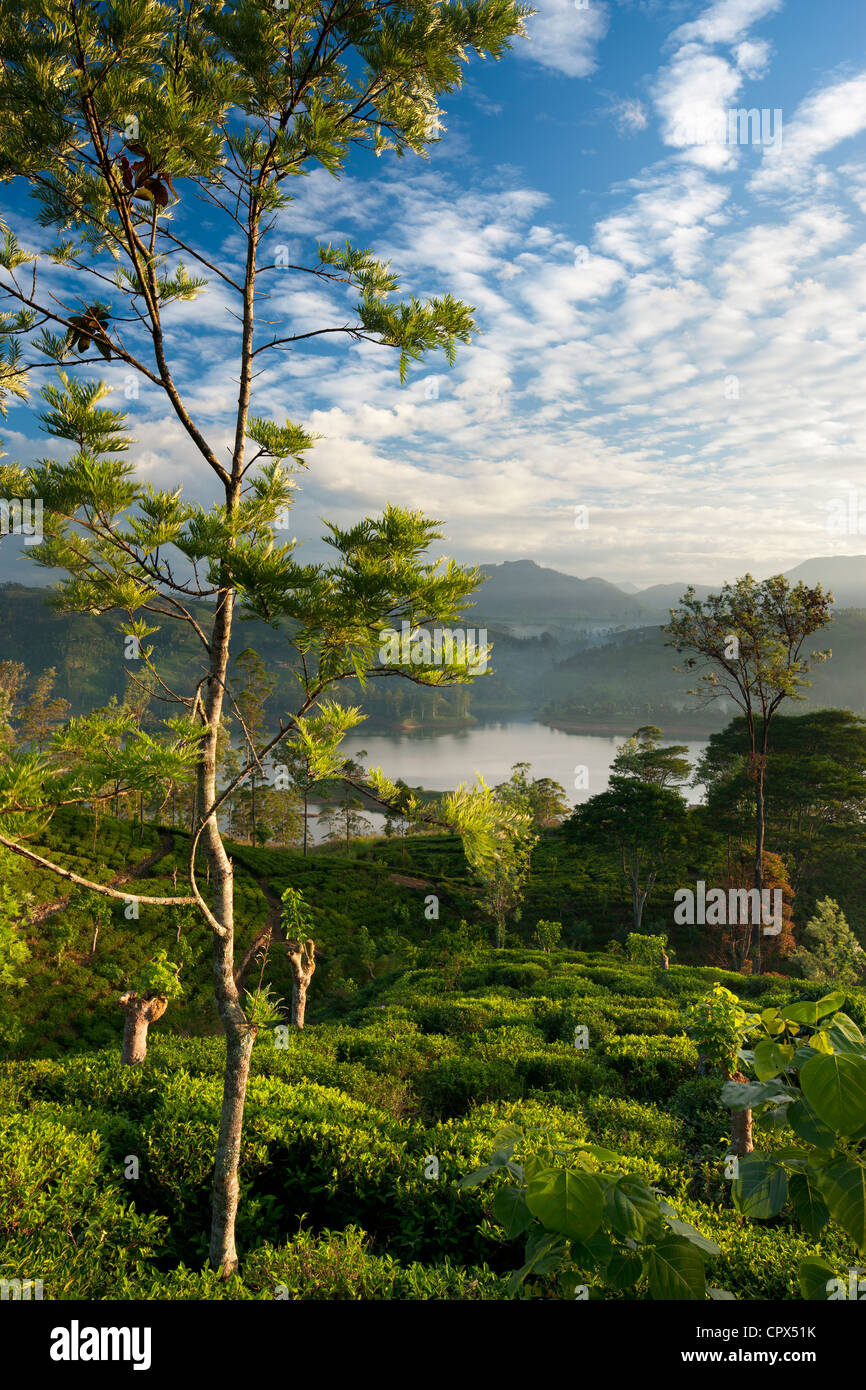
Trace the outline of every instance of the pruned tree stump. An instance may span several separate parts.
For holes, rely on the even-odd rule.
[[[168,999],[161,995],[141,997],[134,991],[127,991],[118,1001],[125,1015],[125,1021],[121,1059],[122,1064],[130,1065],[144,1063],[147,1051],[147,1036],[149,1025],[163,1016],[168,1006]]]
[[[315,947],[313,939],[307,939],[303,945],[297,942],[287,942],[287,955],[292,968],[293,980],[291,1011],[291,1024],[303,1030],[304,1024],[307,990],[315,968]]]

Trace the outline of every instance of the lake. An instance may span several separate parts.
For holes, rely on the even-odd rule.
[[[355,757],[366,749],[365,766],[379,766],[393,780],[401,778],[410,786],[421,786],[434,791],[454,790],[462,781],[473,784],[478,773],[490,787],[508,779],[513,763],[528,762],[533,778],[549,777],[563,786],[570,804],[575,805],[606,789],[612,760],[627,735],[604,735],[563,732],[533,720],[509,719],[442,734],[423,731],[349,736],[342,745],[347,755]],[[693,740],[667,735],[664,742],[685,744],[690,760],[694,763],[706,747],[706,740]],[[381,833],[385,815],[377,812],[364,812],[375,833]],[[695,802],[702,799],[702,787],[686,788],[687,800]],[[311,820],[310,831],[313,842],[318,842],[322,832],[316,820]]]

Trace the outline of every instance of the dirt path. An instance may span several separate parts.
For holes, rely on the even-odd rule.
[[[131,869],[112,878],[106,886],[114,888],[143,877],[162,859],[173,850],[173,836],[166,832],[159,832],[159,846],[154,852],[135,864]],[[68,894],[62,898],[34,907],[28,917],[28,924],[37,926],[67,907],[73,895]]]

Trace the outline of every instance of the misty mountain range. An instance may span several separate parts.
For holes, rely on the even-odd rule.
[[[632,593],[599,578],[578,579],[524,559],[479,567],[487,578],[463,616],[466,627],[486,627],[493,646],[492,671],[471,686],[429,691],[397,677],[371,682],[364,691],[352,680],[340,690],[340,701],[361,705],[372,722],[390,728],[463,724],[475,720],[535,717],[568,729],[602,724],[626,732],[649,721],[671,729],[712,729],[736,713],[720,702],[704,708],[687,693],[694,680],[675,670],[680,658],[666,645],[661,627],[688,587],[688,582],[657,585]],[[22,662],[33,676],[49,667],[57,668],[56,693],[70,702],[72,714],[81,714],[125,692],[127,668],[121,657],[116,617],[59,613],[50,606],[48,589],[4,584],[0,589],[0,658]],[[835,620],[825,633],[816,634],[815,649],[833,648],[833,659],[814,668],[805,701],[792,707],[792,712],[835,705],[866,714],[866,555],[808,559],[788,573],[792,581],[820,582],[835,595]],[[279,633],[257,621],[238,625],[234,654],[253,646],[278,680],[267,707],[274,721],[293,707],[292,655]],[[190,668],[199,666],[202,654],[183,626],[166,623],[154,639],[160,665],[169,683],[187,687]],[[712,591],[709,586],[694,586],[702,598]]]
[[[582,579],[540,566],[532,560],[524,559],[479,567],[486,580],[479,591],[472,617],[512,625],[547,625],[547,630],[590,624],[620,624],[636,626],[667,622],[670,608],[676,606],[689,586],[689,581],[659,584],[640,590],[630,585],[618,586],[597,577]],[[820,583],[834,594],[836,608],[866,608],[866,555],[825,557],[806,560],[786,574],[792,584],[802,580],[811,585]],[[720,586],[694,585],[699,599],[719,590]]]

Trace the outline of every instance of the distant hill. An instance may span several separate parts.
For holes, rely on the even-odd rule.
[[[342,701],[360,704],[370,718],[390,727],[544,713],[552,722],[577,725],[605,719],[636,728],[640,722],[717,724],[727,713],[717,706],[699,713],[696,700],[686,694],[693,680],[672,670],[679,661],[659,630],[688,587],[687,581],[651,586],[633,596],[599,578],[578,579],[525,559],[480,567],[487,579],[478,591],[476,607],[465,610],[465,626],[486,627],[493,646],[492,673],[472,686],[428,691],[398,677],[372,682],[363,691],[352,681],[339,692]],[[57,668],[56,693],[68,700],[76,716],[124,693],[130,668],[123,659],[117,615],[94,616],[62,614],[50,606],[50,590],[3,584],[0,595],[0,659],[20,661],[34,676],[49,667]],[[807,707],[838,706],[866,714],[866,557],[836,556],[807,560],[788,573],[792,581],[820,582],[836,596],[836,620],[813,644],[833,649],[833,660],[815,668]],[[253,620],[238,628],[236,653],[252,645],[279,679],[267,707],[274,722],[292,700],[292,654],[279,632]],[[182,625],[164,621],[154,640],[167,684],[183,683],[191,670],[203,670],[202,654],[193,635]],[[695,589],[700,598],[712,591],[703,584]]]
[[[524,559],[479,567],[486,580],[477,594],[476,607],[467,613],[467,622],[505,623],[514,629],[522,626],[554,632],[594,624],[631,627],[667,623],[671,607],[676,607],[689,587],[688,579],[636,589],[632,584],[615,585],[596,577],[581,579]],[[819,583],[833,593],[836,608],[866,608],[866,555],[819,557],[807,560],[786,573],[791,582]],[[696,594],[701,600],[720,589],[721,585],[694,584]]]
[[[470,620],[482,619],[510,623],[550,624],[556,626],[593,622],[633,623],[642,621],[643,614],[640,603],[616,586],[598,578],[582,579],[540,566],[532,560],[524,559],[479,567],[486,580],[476,595],[476,607],[469,612]]]
[[[837,555],[806,560],[788,572],[787,577],[793,582],[802,581],[813,586],[819,583],[833,593],[836,608],[866,608],[866,555],[842,556]]]
[[[543,713],[551,722],[566,725],[605,715],[642,714],[660,724],[697,720],[713,723],[736,712],[721,700],[706,706],[699,715],[699,700],[686,694],[694,685],[694,677],[673,670],[683,662],[674,649],[666,646],[663,633],[654,626],[623,632],[604,645],[574,653],[562,660],[544,680],[548,698]],[[866,610],[840,610],[829,627],[815,634],[805,652],[831,649],[833,659],[814,665],[809,677],[813,685],[804,691],[805,700],[786,707],[790,713],[829,707],[847,708],[859,714],[866,714]]]
[[[833,593],[835,608],[866,608],[866,555],[854,556],[833,556],[812,558],[786,572],[786,577],[795,584],[801,581],[811,586],[821,584],[824,589]],[[689,586],[686,581],[654,585],[642,590],[628,590],[640,605],[648,621],[667,622],[670,608],[676,606]],[[704,600],[711,592],[718,592],[720,585],[709,586],[695,584],[694,588],[698,597]]]
[[[671,608],[676,607],[689,587],[688,582],[677,582],[651,586],[636,593],[635,598],[640,606],[644,621],[648,623],[668,623]],[[705,599],[713,590],[712,586],[694,585],[696,595],[701,599]]]

